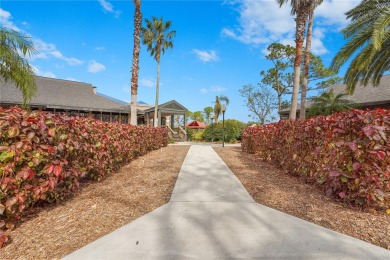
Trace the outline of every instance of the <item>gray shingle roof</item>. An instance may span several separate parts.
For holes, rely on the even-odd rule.
[[[363,107],[367,106],[374,105],[390,104],[390,75],[386,75],[382,77],[379,85],[376,88],[369,84],[365,87],[364,85],[358,84],[355,89],[354,94],[346,96],[344,98],[352,101],[357,104]],[[333,89],[335,93],[346,93],[346,86],[342,84],[337,85],[331,86],[325,91],[330,91],[330,89]],[[290,108],[280,110],[280,114],[281,113],[289,112]],[[310,106],[310,100],[307,104],[307,108],[311,107]],[[298,110],[299,112],[299,105]]]
[[[113,112],[130,113],[130,106],[122,102],[115,101],[114,99],[108,97],[95,94],[93,89],[94,87],[90,84],[80,82],[58,79],[36,76],[35,79],[37,87],[37,93],[30,103],[31,106],[40,106],[50,108],[92,111]],[[23,99],[20,91],[16,87],[12,81],[5,82],[0,79],[0,104],[21,104]]]

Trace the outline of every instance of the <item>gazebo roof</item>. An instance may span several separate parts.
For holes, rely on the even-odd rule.
[[[195,129],[204,129],[206,128],[206,124],[202,122],[201,122],[194,120],[196,121],[193,121],[187,125],[188,128]]]

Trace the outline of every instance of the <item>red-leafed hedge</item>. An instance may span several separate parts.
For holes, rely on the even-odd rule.
[[[262,158],[273,161],[289,172],[300,176],[307,181],[320,184],[328,196],[334,196],[354,205],[375,207],[382,209],[390,208],[390,110],[377,109],[372,111],[352,110],[338,113],[328,116],[321,116],[303,120],[285,120],[275,123],[257,127],[246,128],[243,132],[242,149],[247,152],[259,154]]]
[[[77,189],[81,180],[101,179],[106,175],[119,169],[121,165],[129,162],[138,156],[168,144],[168,134],[165,128],[141,127],[115,123],[107,123],[87,118],[74,118],[62,115],[48,113],[27,111],[16,107],[10,108],[0,108],[0,248],[7,238],[4,231],[12,227],[15,220],[19,218],[23,211],[40,201],[53,202],[62,200],[70,196]]]

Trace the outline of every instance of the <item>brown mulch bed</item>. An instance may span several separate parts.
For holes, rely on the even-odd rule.
[[[363,211],[358,209],[350,208],[339,201],[334,200],[325,196],[323,192],[317,187],[302,182],[296,177],[288,174],[271,163],[263,161],[258,156],[242,152],[240,147],[227,147],[223,148],[214,148],[219,155],[234,173],[255,200],[256,202],[281,211],[316,224],[376,245],[390,250],[390,216],[383,212],[378,212],[372,209]]]
[[[78,194],[61,205],[47,207],[42,209],[28,220],[11,232],[11,243],[0,250],[0,259],[58,259],[92,242],[102,236],[161,206],[169,201],[175,183],[182,164],[190,146],[170,146],[154,151],[137,159],[125,166],[118,172],[99,182],[85,185]]]

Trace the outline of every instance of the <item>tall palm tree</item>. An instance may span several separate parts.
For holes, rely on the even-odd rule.
[[[347,18],[351,19],[351,23],[341,31],[349,41],[341,49],[334,58],[331,65],[333,69],[338,70],[352,57],[354,56],[350,64],[344,77],[344,83],[346,84],[348,93],[353,93],[358,82],[361,81],[362,84],[367,85],[370,81],[374,86],[379,84],[381,78],[385,72],[390,70],[390,4],[389,0],[363,0],[359,5],[346,13]]]
[[[216,98],[214,108],[214,122],[217,123],[218,123],[218,119],[222,111],[223,106],[225,106],[229,105],[230,101],[228,97],[226,96],[221,95],[220,97],[216,96]]]
[[[305,55],[303,76],[301,90],[301,95],[300,114],[300,118],[305,118],[306,116],[306,98],[308,86],[308,78],[310,61],[312,33],[313,28],[314,16],[314,12],[315,8],[323,2],[323,0],[313,0],[310,6],[309,13],[308,27],[306,37]]]
[[[302,46],[303,46],[306,23],[310,9],[311,4],[313,0],[290,0],[292,9],[291,12],[292,16],[296,14],[296,31],[295,35],[296,39],[295,38],[296,46],[296,54],[294,64],[294,72],[293,91],[292,96],[290,113],[289,118],[295,120],[296,118],[296,114],[298,99],[299,88],[300,84],[300,80],[302,53]],[[287,3],[289,0],[276,0],[280,6]]]
[[[34,78],[34,68],[27,62],[26,56],[30,56],[37,51],[36,50],[32,42],[30,37],[4,27],[0,27],[0,75],[4,81],[12,80],[22,93],[23,97],[23,107],[27,104],[36,93],[36,86]]]
[[[142,20],[141,5],[141,0],[133,0],[135,5],[134,24],[134,31],[133,36],[134,40],[133,53],[132,67],[131,74],[132,72],[131,85],[131,119],[130,123],[133,125],[137,125],[137,96],[138,86],[139,64],[140,42],[140,36]]]
[[[157,127],[158,125],[158,114],[157,116],[158,108],[159,87],[160,75],[160,64],[161,54],[164,54],[166,50],[173,47],[173,43],[172,39],[177,34],[175,30],[169,32],[172,22],[170,21],[164,22],[162,18],[152,17],[152,20],[145,19],[146,27],[141,27],[141,34],[143,38],[143,44],[147,44],[147,49],[157,62],[157,71],[156,94],[155,104],[154,121],[154,126]]]
[[[356,105],[351,101],[344,98],[348,94],[342,93],[336,94],[332,88],[330,91],[322,93],[321,95],[312,99],[312,104],[309,110],[309,114],[310,116],[319,115],[329,115],[335,112],[346,110],[348,110],[355,107]]]

